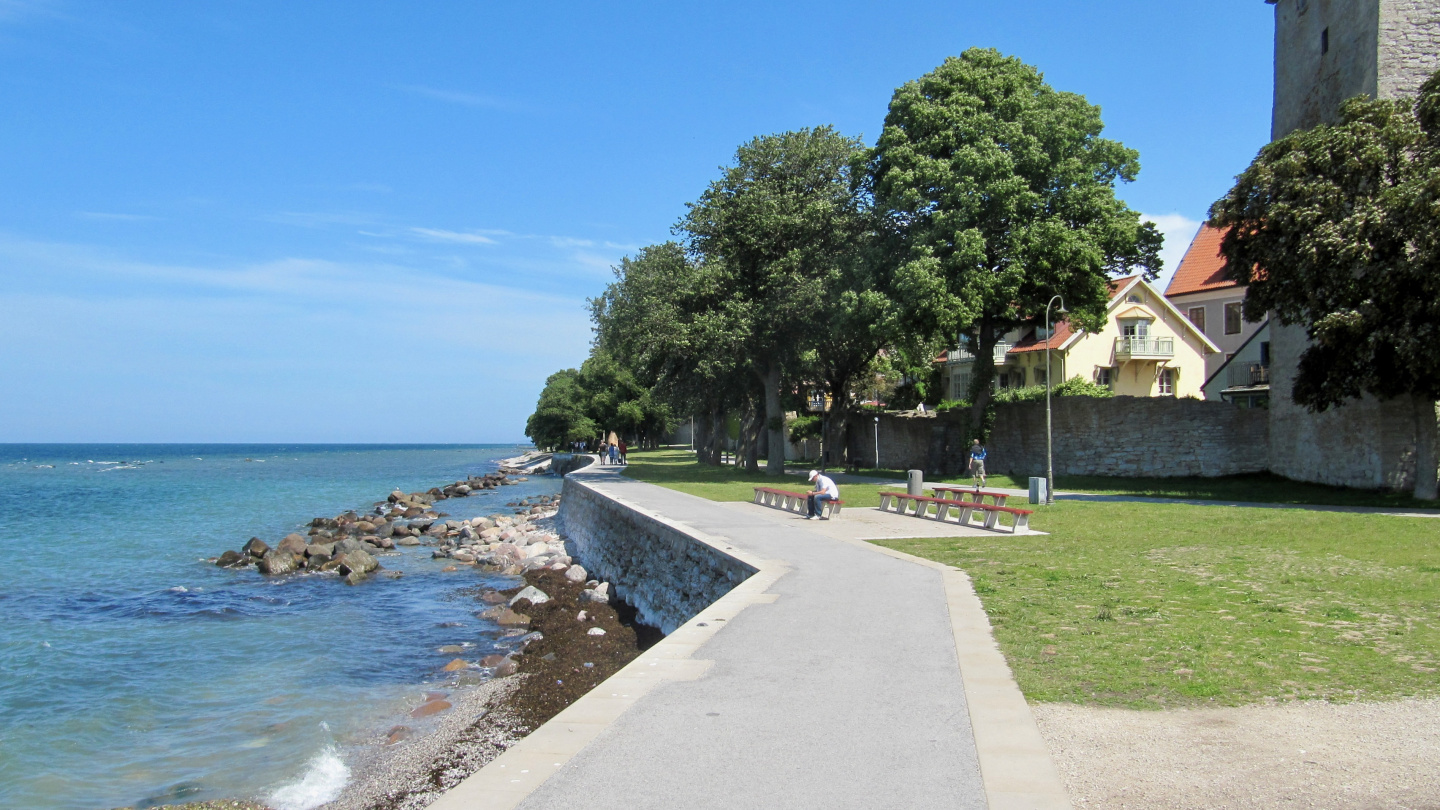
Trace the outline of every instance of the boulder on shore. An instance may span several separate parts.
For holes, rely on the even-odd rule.
[[[277,545],[276,550],[292,554],[304,554],[307,548],[307,544],[303,536],[292,533],[283,538]]]
[[[271,575],[280,575],[294,572],[297,568],[295,555],[289,552],[278,550],[272,550],[265,553],[258,563],[259,570],[262,574]]]
[[[532,604],[537,605],[550,601],[550,597],[545,593],[539,589],[533,586],[528,585],[509,600],[509,606],[513,608],[517,603],[523,600],[527,600]]]
[[[342,576],[347,576],[352,573],[357,572],[362,575],[367,574],[379,568],[379,563],[368,553],[357,548],[339,555],[334,560],[339,563],[338,569]]]
[[[257,537],[252,537],[242,548],[242,552],[257,558],[263,557],[270,549],[269,545]]]
[[[248,555],[243,555],[238,552],[231,550],[227,550],[220,555],[215,564],[220,567],[234,567],[246,565],[249,563]]]

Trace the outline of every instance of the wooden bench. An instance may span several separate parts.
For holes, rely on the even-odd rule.
[[[915,496],[897,492],[882,492],[880,510],[945,522],[949,522],[950,511],[957,511],[957,523],[967,526],[975,526],[971,519],[978,513],[982,518],[981,527],[998,532],[1007,528],[999,522],[1002,514],[1011,514],[1013,523],[1008,528],[1012,534],[1025,534],[1029,532],[1028,521],[1033,511],[976,502],[924,496]],[[929,509],[933,505],[936,512],[931,516]],[[895,508],[891,509],[892,502]]]
[[[764,487],[754,487],[754,503],[797,513],[804,515],[808,512],[807,502],[809,493],[803,493]],[[825,502],[825,517],[832,517],[839,514],[843,505],[843,500],[838,499]]]
[[[937,484],[930,487],[940,497],[976,503],[985,503],[986,498],[991,499],[992,505],[1005,507],[1010,494],[1003,492],[979,490],[973,487],[966,487],[962,485],[955,485]]]

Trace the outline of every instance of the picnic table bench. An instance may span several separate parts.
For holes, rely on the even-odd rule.
[[[1008,528],[1000,523],[1001,515],[1008,514],[1012,516],[1012,523],[1008,530],[1015,535],[1029,533],[1028,520],[1033,511],[971,501],[923,496],[915,496],[897,492],[882,492],[880,510],[887,511],[949,523],[949,513],[953,510],[958,512],[956,523],[973,527],[972,517],[978,512],[983,517],[982,528],[999,531]],[[933,505],[936,511],[934,515],[929,514],[929,508]],[[892,502],[895,508],[891,509]]]
[[[765,487],[754,487],[754,503],[771,507],[804,514],[808,512],[807,497],[810,493],[804,493]],[[839,514],[844,500],[837,499],[825,502],[825,517],[832,517]]]
[[[929,487],[936,492],[936,496],[977,503],[984,503],[986,498],[991,499],[992,505],[1004,507],[1010,495],[1004,492],[980,490],[973,487],[955,484],[936,484]]]

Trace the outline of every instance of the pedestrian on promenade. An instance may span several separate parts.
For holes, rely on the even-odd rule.
[[[605,441],[601,439],[598,449],[598,453],[602,464],[606,464],[608,457],[608,448]]]
[[[826,519],[823,514],[826,502],[840,499],[838,489],[834,481],[830,477],[823,475],[818,470],[810,470],[808,480],[814,484],[814,489],[807,497],[807,520]]]
[[[613,443],[609,445],[609,453],[610,463],[613,465],[619,465],[619,450],[617,444]]]
[[[987,450],[977,437],[973,442],[970,451],[970,471],[976,483],[977,490],[985,485],[986,477],[985,461],[987,456]]]
[[[621,438],[618,443],[620,464],[624,465],[628,464],[627,453],[628,448],[626,442]]]

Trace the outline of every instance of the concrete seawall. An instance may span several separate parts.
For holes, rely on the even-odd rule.
[[[659,516],[612,496],[600,494],[586,482],[598,473],[580,470],[565,477],[559,518],[568,551],[596,578],[610,583],[619,597],[637,609],[639,621],[670,633],[756,572],[756,568]]]

